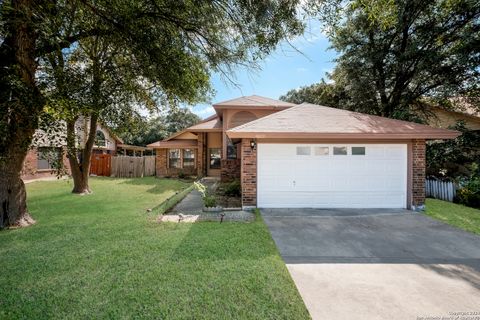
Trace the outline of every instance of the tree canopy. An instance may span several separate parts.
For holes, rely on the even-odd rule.
[[[72,51],[80,42],[95,38],[108,39],[110,45],[117,50],[121,50],[128,59],[129,67],[136,71],[141,83],[154,92],[153,96],[160,106],[181,102],[192,104],[205,100],[211,90],[209,80],[211,72],[220,72],[227,75],[237,66],[251,66],[273,50],[279,40],[300,34],[304,28],[297,15],[298,4],[297,0],[237,1],[220,0],[212,1],[142,0],[134,1],[112,0],[37,1],[29,0],[12,0],[0,2],[0,161],[0,200],[3,210],[0,216],[0,226],[32,223],[27,214],[24,185],[20,177],[23,162],[40,118],[45,112],[45,97],[39,85],[39,63],[51,53]]]
[[[351,0],[346,2],[328,1],[321,4],[319,11],[332,46],[338,53],[337,63],[330,77],[334,82],[334,96],[339,96],[338,103],[343,108],[379,115],[403,119],[410,119],[415,116],[411,111],[412,105],[421,108],[423,104],[417,104],[421,98],[441,99],[446,97],[459,96],[478,98],[480,78],[480,6],[476,0],[456,0],[422,1],[413,0],[381,1],[372,0],[362,1]],[[298,90],[305,92],[323,88],[321,84],[308,89]],[[326,90],[320,90],[319,94],[324,95]]]
[[[136,118],[136,120],[128,124],[119,126],[114,129],[117,134],[128,144],[131,144],[145,146],[151,143],[162,140],[173,134],[193,125],[201,120],[197,115],[192,112],[187,108],[174,107],[160,116],[152,118],[147,120],[142,117]]]

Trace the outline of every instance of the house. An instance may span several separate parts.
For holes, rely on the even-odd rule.
[[[434,116],[429,116],[427,119],[427,123],[428,125],[440,128],[448,128],[455,125],[457,122],[461,121],[465,123],[465,127],[471,131],[480,131],[480,113],[471,107],[467,107],[462,109],[454,110],[449,110],[435,106],[431,106],[428,111]]]
[[[180,173],[219,177],[224,181],[240,178],[242,190],[242,204],[243,208],[260,207],[284,208],[293,207],[324,208],[420,208],[424,205],[425,153],[425,142],[429,139],[450,139],[458,136],[460,132],[391,119],[306,103],[298,105],[258,96],[248,96],[213,104],[216,114],[197,124],[149,146],[157,150],[156,176],[174,176]]]
[[[69,162],[66,153],[66,128],[64,124],[60,124],[59,128],[56,130],[57,134],[48,134],[39,128],[34,135],[34,141],[25,159],[22,171],[22,180],[28,180],[56,176],[54,161],[61,161],[64,169],[68,175],[70,171]],[[124,146],[122,140],[111,132],[107,127],[99,123],[97,126],[95,143],[93,149],[92,154],[108,154],[115,155],[117,151],[117,147],[120,145]],[[77,142],[78,149],[83,147],[87,139],[87,135],[89,123],[88,118],[81,118],[76,122]]]

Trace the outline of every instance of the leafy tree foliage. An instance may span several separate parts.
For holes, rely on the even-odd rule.
[[[293,89],[289,91],[284,95],[279,98],[280,100],[298,104],[300,104],[304,102],[332,107],[341,108],[340,101],[345,99],[344,94],[341,90],[333,84],[326,83],[322,78],[322,81],[318,83],[309,86],[305,86],[298,89]]]
[[[379,115],[409,120],[412,114],[410,107],[422,97],[463,96],[478,89],[480,77],[480,7],[475,0],[453,0],[430,1],[406,0],[386,1],[366,0],[368,1],[326,2],[327,7],[335,3],[334,9],[321,9],[329,14],[323,19],[333,48],[338,51],[337,65],[331,77],[335,82],[335,86],[344,90],[346,94],[339,102],[344,108]]]
[[[39,85],[39,62],[53,52],[72,50],[82,41],[96,37],[101,38],[108,37],[112,47],[125,50],[128,55],[130,66],[154,89],[158,100],[191,103],[201,102],[210,91],[209,76],[212,71],[227,72],[238,65],[250,65],[271,52],[281,39],[301,33],[304,26],[297,19],[297,1],[229,1],[225,0],[209,1],[190,1],[156,0],[142,1],[100,0],[50,1],[12,0],[0,2],[0,120],[0,222],[0,226],[29,224],[33,222],[27,213],[25,188],[20,176],[23,162],[35,131],[38,127],[38,120],[45,111],[45,98]]]
[[[193,125],[201,120],[199,117],[187,108],[173,107],[166,114],[147,120],[142,119],[134,123],[130,126],[121,126],[115,129],[115,130],[124,141],[129,144],[144,146],[157,141],[162,140],[173,134]]]
[[[467,129],[463,121],[459,121],[456,125],[450,128],[462,132],[462,135],[455,139],[442,142],[434,141],[428,144],[426,153],[427,165],[427,175],[439,177],[462,178],[468,177],[472,174],[471,169],[472,164],[480,165],[480,131],[472,131]]]

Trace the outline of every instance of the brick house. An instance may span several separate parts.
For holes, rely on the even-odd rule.
[[[69,162],[66,153],[66,127],[61,123],[56,134],[48,134],[44,131],[40,129],[35,132],[32,146],[28,152],[23,166],[22,175],[22,180],[30,180],[55,176],[54,161],[61,161],[66,173],[70,173]],[[92,153],[95,154],[108,154],[115,155],[118,146],[122,146],[123,142],[120,138],[115,135],[105,126],[97,123],[96,140]],[[88,118],[81,117],[76,123],[77,141],[77,146],[81,149],[87,139],[86,133],[88,132],[89,122]]]
[[[425,153],[425,141],[429,139],[450,139],[458,136],[459,132],[391,119],[305,103],[298,105],[259,96],[248,96],[213,104],[216,114],[189,128],[148,146],[157,150],[156,175],[162,177],[182,174],[219,177],[223,182],[239,178],[242,186],[242,207],[251,207],[372,208],[420,208],[424,205]]]

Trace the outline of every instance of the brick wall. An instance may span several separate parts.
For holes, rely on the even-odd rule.
[[[199,177],[203,177],[205,172],[205,166],[204,168],[205,160],[204,162],[205,137],[206,133],[198,133],[197,150],[197,176]]]
[[[28,152],[24,161],[23,168],[21,174],[21,178],[24,180],[29,180],[48,177],[54,177],[57,173],[53,170],[37,170],[37,163],[38,157],[37,152],[37,148],[31,148]],[[63,164],[66,174],[70,174],[71,173],[70,169],[70,165],[66,153],[66,147],[62,147],[62,158]]]
[[[240,179],[241,162],[240,159],[222,159],[221,162],[221,181],[224,182],[228,182]]]
[[[156,149],[156,177],[175,177],[182,173],[186,175],[193,176],[197,175],[197,168],[193,167],[181,168],[168,168],[168,155],[167,153],[168,149]],[[195,152],[195,156],[196,156],[198,160],[198,152]]]
[[[253,150],[250,145],[250,139],[242,139],[241,146],[241,174],[242,196],[242,207],[255,207],[257,203],[257,149]]]
[[[413,140],[412,145],[412,208],[413,210],[423,209],[425,201],[425,181],[426,161],[426,157],[425,153],[426,147],[425,140]]]
[[[156,149],[156,176],[159,177],[164,177],[167,173],[167,149]]]

